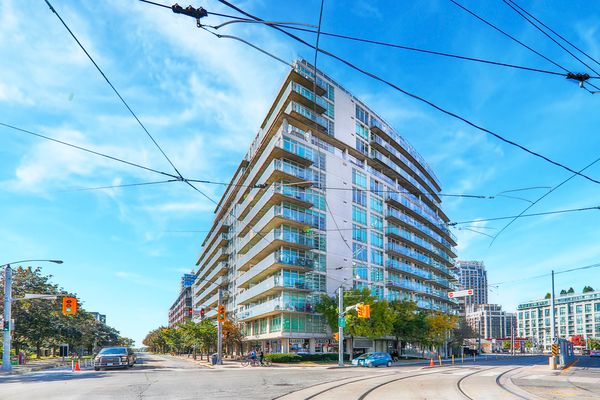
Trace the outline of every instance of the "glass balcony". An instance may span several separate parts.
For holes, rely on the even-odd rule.
[[[251,268],[237,279],[238,286],[243,287],[254,281],[260,280],[282,266],[286,266],[293,269],[313,270],[315,263],[313,257],[298,255],[281,250],[277,250],[267,256]]]
[[[392,207],[388,207],[386,210],[386,216],[394,218],[412,227],[418,231],[426,234],[438,242],[444,245],[452,251],[452,247],[448,241],[444,239],[441,235],[433,230],[429,227],[424,224]]]
[[[371,137],[371,141],[376,143],[385,149],[405,164],[412,172],[416,174],[433,190],[437,187],[432,183],[429,177],[428,177],[419,170],[418,167],[401,153],[395,149],[392,145],[377,135],[372,133]]]
[[[390,169],[396,173],[401,176],[410,183],[416,188],[420,195],[424,195],[426,197],[434,204],[438,204],[440,201],[436,193],[435,198],[429,190],[424,187],[414,178],[407,172],[402,168],[394,163],[391,159],[384,155],[380,152],[372,148],[370,155],[372,159],[378,160]]]
[[[274,289],[291,289],[308,290],[308,285],[303,281],[297,281],[293,283],[286,282],[280,274],[270,277],[259,283],[251,287],[237,296],[237,300],[238,304],[243,304],[256,297],[265,294]]]
[[[416,235],[404,229],[391,225],[386,228],[386,232],[389,236],[391,234],[402,238],[415,244],[429,252],[434,254],[449,263],[454,264],[454,260],[443,251],[438,248],[432,244]]]
[[[371,118],[371,128],[375,128],[378,129],[384,133],[397,143],[420,164],[426,171],[435,181],[439,185],[439,181],[433,171],[417,151],[402,137],[398,134],[392,129],[380,121],[374,118]]]
[[[297,303],[285,302],[281,296],[276,298],[247,308],[238,314],[240,320],[252,319],[265,314],[271,314],[284,311],[289,312],[306,312],[311,313],[315,312],[315,305],[309,302]]]

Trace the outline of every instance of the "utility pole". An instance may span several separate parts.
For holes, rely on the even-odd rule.
[[[341,322],[344,317],[343,292],[343,285],[338,288],[338,328],[339,340],[338,349],[338,366],[343,368],[344,364],[344,328]]]
[[[550,344],[554,343],[557,337],[556,333],[555,318],[555,297],[554,276],[554,271],[553,269],[551,273],[552,279],[551,283],[552,288],[551,293],[551,307],[550,311],[551,319],[551,333],[552,343]]]
[[[11,341],[11,331],[12,327],[11,314],[12,275],[12,270],[9,264],[5,266],[4,273],[4,311],[3,318],[4,316],[3,347],[3,358],[2,371],[12,371],[12,366],[10,361]]]
[[[220,366],[222,363],[222,323],[219,318],[218,325],[218,331],[217,352],[217,362]],[[218,305],[219,307],[222,303],[222,291],[220,286],[219,285],[218,292]]]

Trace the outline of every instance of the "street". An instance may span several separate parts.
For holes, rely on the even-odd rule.
[[[232,399],[236,398],[293,400],[298,399],[341,399],[346,400],[401,399],[595,399],[600,398],[600,359],[579,358],[573,367],[562,371],[550,371],[547,366],[547,356],[501,357],[470,361],[463,364],[438,366],[431,368],[421,365],[405,365],[388,368],[347,368],[341,369],[310,365],[276,366],[269,368],[253,367],[239,368],[239,364],[228,364],[214,369],[175,357],[141,354],[135,367],[127,370],[92,371],[71,372],[63,368],[20,375],[0,375],[0,399],[210,399]]]

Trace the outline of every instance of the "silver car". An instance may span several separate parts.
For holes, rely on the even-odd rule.
[[[95,356],[93,364],[96,371],[102,368],[130,368],[135,364],[136,360],[135,354],[131,349],[124,347],[105,347]]]

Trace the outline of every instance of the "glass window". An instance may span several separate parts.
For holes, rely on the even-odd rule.
[[[357,276],[361,279],[366,280],[368,279],[368,269],[366,265],[358,263],[354,263],[356,264],[353,267],[353,273],[355,280]]]
[[[383,218],[374,214],[371,214],[371,227],[377,230],[383,231]]]
[[[591,304],[585,304],[585,311],[586,313],[590,313],[591,311]]]
[[[356,118],[366,124],[368,124],[368,112],[358,105],[356,105]]]
[[[383,201],[377,197],[371,196],[370,199],[370,203],[371,211],[377,212],[379,213],[383,213]]]
[[[577,305],[576,308],[576,313],[581,313],[582,311],[582,305]]]
[[[359,138],[356,138],[356,149],[363,154],[368,155],[369,151],[369,149],[368,144]]]
[[[375,179],[371,178],[370,181],[370,190],[375,194],[382,196],[383,194],[384,189],[384,185],[380,182]]]
[[[371,250],[371,262],[376,265],[382,266],[383,264],[383,252],[378,250],[373,250],[375,249]]]
[[[594,307],[595,311],[600,311],[600,302],[596,303],[595,302]]]
[[[356,260],[367,262],[368,258],[368,253],[367,248],[366,246],[359,243],[353,242],[353,258]]]
[[[353,239],[361,242],[366,243],[367,239],[367,232],[366,228],[361,227],[357,225],[353,224]]]
[[[369,140],[369,132],[368,128],[367,128],[358,122],[356,122],[355,125],[355,130],[356,134],[366,140]]]
[[[365,191],[355,188],[353,188],[353,202],[362,206],[366,207],[367,205],[367,196]]]
[[[362,173],[355,169],[353,169],[353,184],[357,186],[362,189],[366,189],[367,187],[367,180],[366,175]]]
[[[359,207],[355,206],[353,206],[353,221],[362,224],[366,225],[367,223],[367,214],[365,210]]]
[[[374,231],[371,231],[371,246],[382,248],[384,247],[384,238],[382,234]]]

